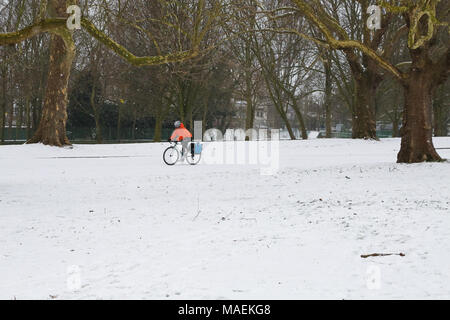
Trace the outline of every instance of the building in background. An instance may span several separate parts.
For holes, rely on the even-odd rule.
[[[246,126],[247,108],[247,101],[240,99],[233,99],[232,103],[234,107],[235,111],[234,116],[230,124],[230,128],[236,129],[240,128],[244,130]],[[271,107],[267,102],[261,102],[257,103],[255,112],[254,127],[256,129],[265,129],[269,128],[269,120],[268,122],[269,115],[269,111]]]

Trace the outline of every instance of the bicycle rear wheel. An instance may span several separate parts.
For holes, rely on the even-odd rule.
[[[194,165],[198,164],[200,162],[201,158],[201,154],[196,154],[188,153],[187,157],[186,155],[186,160],[189,164]]]
[[[175,147],[169,147],[164,151],[163,158],[164,162],[168,165],[171,166],[175,165],[178,161],[180,156],[178,149]]]

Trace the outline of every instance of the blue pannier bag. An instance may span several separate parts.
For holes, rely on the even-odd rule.
[[[198,143],[196,143],[194,149],[194,153],[197,154],[201,154],[202,152],[202,146],[203,148],[202,144]]]

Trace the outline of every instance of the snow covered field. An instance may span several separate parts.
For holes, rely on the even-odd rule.
[[[142,299],[291,299],[314,298],[334,299],[383,298],[450,298],[450,163],[399,165],[394,162],[401,142],[395,138],[380,141],[326,140],[280,142],[280,169],[277,175],[264,176],[256,166],[208,165],[167,167],[162,161],[162,153],[167,144],[95,145],[75,145],[73,149],[57,149],[40,145],[0,147],[0,299]],[[405,253],[405,258],[397,255],[364,259],[360,255],[373,253]],[[435,139],[435,147],[450,147],[450,138]],[[450,158],[450,150],[438,150],[442,157]]]

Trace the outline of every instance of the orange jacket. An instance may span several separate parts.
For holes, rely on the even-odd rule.
[[[181,124],[179,128],[175,129],[170,138],[171,141],[181,141],[186,138],[192,138],[192,134],[184,127],[184,124]]]

